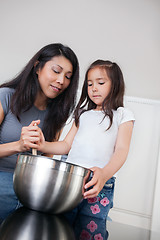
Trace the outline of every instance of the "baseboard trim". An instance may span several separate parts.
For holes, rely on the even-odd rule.
[[[151,216],[146,215],[125,210],[116,208],[114,208],[110,210],[109,216],[112,220],[112,221],[124,224],[130,225],[135,227],[142,228],[149,230],[151,229]]]

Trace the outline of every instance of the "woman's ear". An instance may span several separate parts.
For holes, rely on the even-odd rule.
[[[39,63],[38,59],[34,64],[34,68],[36,68],[36,67]],[[38,68],[36,71],[37,75],[38,73]]]
[[[38,60],[34,63],[34,67],[36,67],[39,62]]]

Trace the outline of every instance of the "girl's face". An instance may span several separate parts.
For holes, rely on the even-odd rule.
[[[43,68],[42,69],[38,69],[37,72],[39,82],[42,92],[43,97],[47,99],[47,98],[51,98],[52,99],[56,97],[60,94],[69,86],[71,77],[72,75],[73,68],[71,63],[68,59],[63,56],[54,56],[50,61],[46,62]]]
[[[111,87],[111,81],[107,75],[105,69],[98,67],[96,67],[90,70],[89,69],[87,81],[88,81],[88,95],[91,100],[97,105],[96,109],[99,110],[103,109],[102,108],[102,104],[104,100],[108,95],[110,93]]]

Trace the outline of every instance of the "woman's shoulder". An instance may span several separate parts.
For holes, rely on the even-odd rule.
[[[2,107],[4,111],[5,114],[8,110],[10,105],[10,101],[13,94],[15,90],[11,88],[5,87],[4,88],[0,88],[0,101],[2,105]]]
[[[126,107],[119,107],[115,112],[115,114],[114,114],[117,119],[119,123],[119,124],[129,121],[135,121],[135,119],[134,114],[132,110]]]
[[[16,91],[12,88],[7,87],[4,87],[0,88],[0,94],[5,95],[11,95]]]

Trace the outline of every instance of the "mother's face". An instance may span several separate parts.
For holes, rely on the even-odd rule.
[[[73,67],[71,63],[68,59],[63,56],[54,56],[50,61],[46,62],[43,68],[42,69],[38,69],[37,72],[39,82],[42,92],[46,98],[51,98],[51,99],[56,97],[60,94],[69,86],[73,70]]]

